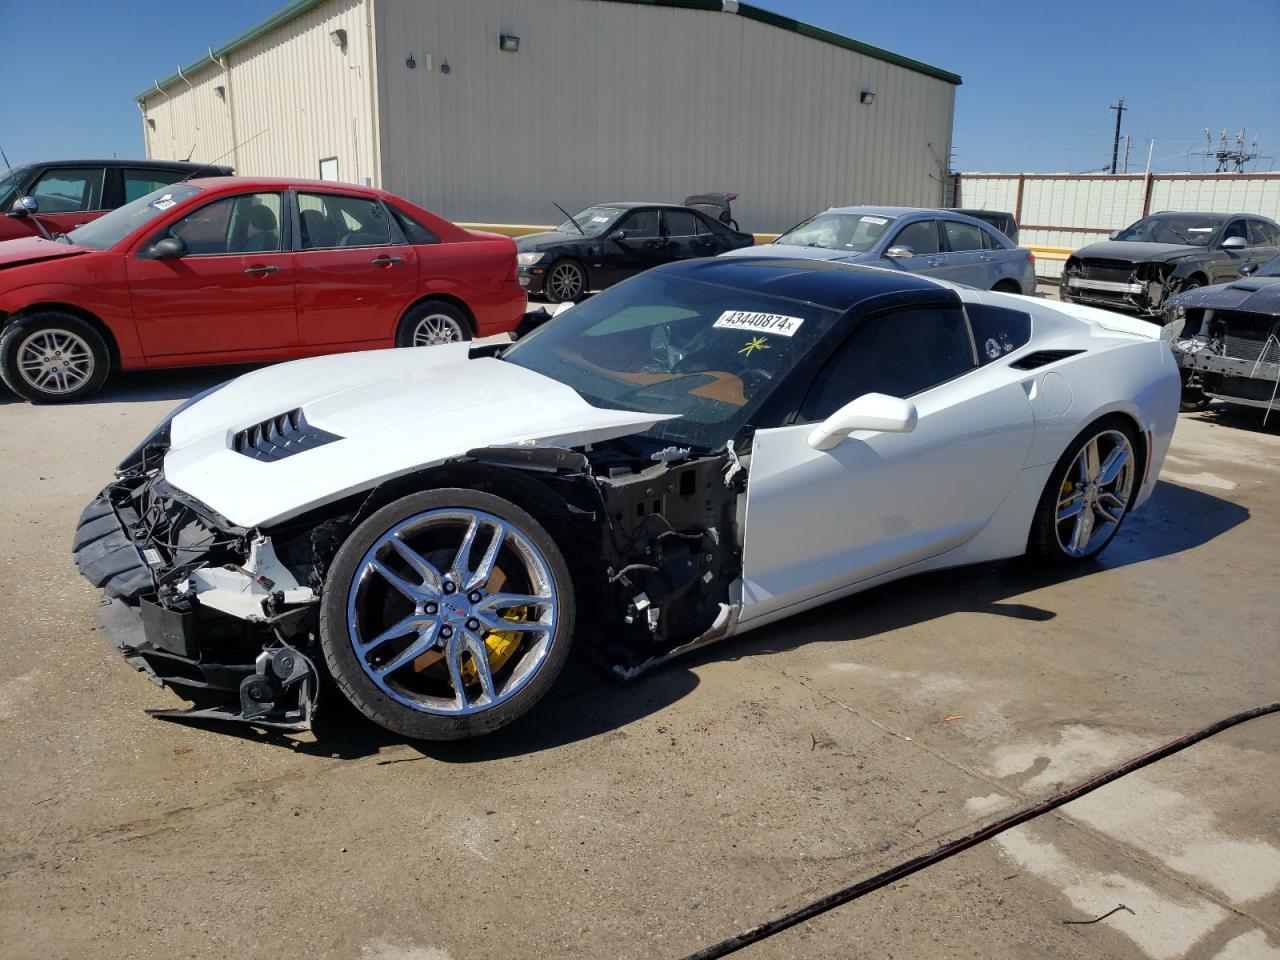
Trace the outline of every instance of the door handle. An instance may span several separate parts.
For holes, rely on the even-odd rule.
[[[992,255],[988,254],[980,254],[979,257],[980,261],[987,263],[995,262],[996,258]]]
[[[945,257],[937,256],[930,256],[928,260],[929,265],[933,267],[937,267],[945,265],[946,261]]]
[[[244,274],[253,276],[271,274],[278,272],[278,267],[273,265],[261,265],[249,267],[244,270]]]
[[[377,256],[371,261],[371,265],[382,267],[386,267],[401,263],[401,258],[387,255]]]

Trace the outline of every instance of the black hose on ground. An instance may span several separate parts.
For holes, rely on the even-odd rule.
[[[897,881],[970,848],[1012,828],[1038,817],[1154,762],[1158,761],[1238,724],[1269,714],[1280,712],[1280,701],[1225,718],[1128,761],[1071,788],[919,856],[892,867],[874,876],[850,885],[712,945],[685,956],[681,960],[714,960],[728,955]]]

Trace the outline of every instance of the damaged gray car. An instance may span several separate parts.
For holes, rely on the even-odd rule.
[[[1165,315],[1163,307],[1170,296],[1234,279],[1242,268],[1256,267],[1280,254],[1280,226],[1270,219],[1252,214],[1162,212],[1145,217],[1113,235],[1109,240],[1079,248],[1064,264],[1061,293],[1063,301],[1081,303],[1131,313],[1160,323]]]

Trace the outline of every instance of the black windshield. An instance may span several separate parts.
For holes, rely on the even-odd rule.
[[[706,448],[722,447],[751,417],[842,314],[814,305],[651,271],[573,307],[509,349],[503,358],[566,384],[596,406],[678,416],[651,429],[649,435],[664,441]]]
[[[1208,246],[1223,221],[1213,216],[1193,214],[1176,214],[1147,217],[1126,228],[1116,235],[1115,239],[1119,241],[1160,243],[1199,246]]]
[[[1254,275],[1260,277],[1280,277],[1280,255],[1261,267]]]

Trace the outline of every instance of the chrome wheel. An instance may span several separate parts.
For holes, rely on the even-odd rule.
[[[552,298],[560,302],[572,301],[581,296],[585,286],[585,277],[581,269],[575,264],[571,262],[562,262],[555,265],[547,276],[545,285]]]
[[[1084,557],[1108,539],[1125,515],[1133,492],[1135,471],[1134,451],[1128,436],[1117,430],[1105,430],[1087,441],[1068,468],[1060,489],[1056,511],[1056,528],[1058,544],[1065,554],[1074,558]]]
[[[417,711],[442,716],[463,716],[487,711],[517,695],[539,671],[550,653],[559,615],[558,597],[547,558],[524,532],[499,517],[483,511],[462,508],[429,510],[404,519],[381,534],[357,564],[347,596],[347,630],[357,661],[372,682],[389,697]]]
[[[411,343],[413,347],[436,345],[464,341],[466,336],[458,320],[451,316],[441,313],[433,313],[422,317],[413,328]]]
[[[93,377],[95,364],[93,353],[88,343],[78,335],[67,330],[45,329],[30,334],[19,345],[17,351],[17,366],[19,374],[28,385],[45,394],[56,395],[68,394],[84,386]]]

